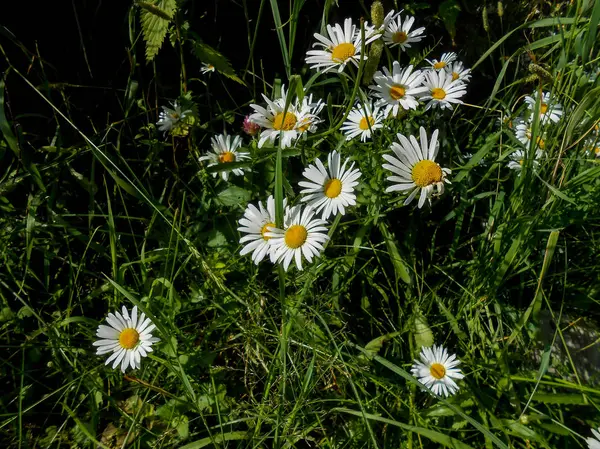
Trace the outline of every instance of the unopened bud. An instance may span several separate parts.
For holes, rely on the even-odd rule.
[[[368,85],[372,80],[374,75],[377,70],[384,46],[383,41],[380,39],[373,42],[370,47],[369,52],[368,58],[365,65],[363,75],[363,84]]]
[[[482,15],[483,27],[486,32],[489,33],[489,29],[488,14],[487,7],[485,4],[482,11]]]
[[[503,17],[504,13],[504,10],[502,1],[498,1],[497,6],[497,13],[499,17]]]
[[[385,16],[384,15],[384,11],[382,3],[378,0],[377,0],[372,3],[371,8],[371,18],[373,25],[377,28],[382,27]]]
[[[253,136],[257,134],[260,129],[260,125],[257,124],[251,121],[250,120],[249,116],[244,117],[243,125],[243,129],[245,133],[251,136]]]

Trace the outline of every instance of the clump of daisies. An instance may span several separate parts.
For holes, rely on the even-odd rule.
[[[281,97],[274,100],[262,95],[266,103],[266,107],[255,104],[250,105],[254,112],[249,118],[250,122],[260,126],[261,130],[258,145],[260,149],[266,142],[274,144],[277,139],[281,139],[282,148],[290,147],[301,137],[306,138],[307,133],[315,133],[317,124],[321,122],[318,116],[323,107],[322,101],[313,101],[312,96],[304,97],[301,101],[297,98],[286,105],[287,92],[285,86],[281,86]]]
[[[448,351],[442,346],[438,346],[434,345],[433,347],[423,347],[419,356],[419,360],[415,360],[411,370],[412,374],[424,385],[430,389],[437,395],[447,397],[456,393],[460,389],[455,381],[464,378],[460,368],[456,368],[460,363],[455,354],[449,355]]]
[[[242,140],[240,136],[236,136],[232,139],[228,134],[221,134],[211,138],[212,148],[206,155],[200,157],[200,161],[208,161],[208,168],[220,164],[225,164],[239,162],[250,159],[249,153],[238,151],[242,144]],[[223,170],[219,172],[213,172],[213,178],[220,174],[224,181],[228,181],[230,173],[237,176],[242,176],[247,168],[234,168],[231,170]]]
[[[122,312],[109,313],[106,319],[108,326],[100,324],[95,335],[100,339],[92,343],[97,349],[97,355],[111,354],[105,361],[106,366],[112,363],[113,370],[119,365],[123,374],[129,366],[134,369],[141,367],[141,358],[153,351],[152,345],[161,339],[151,336],[155,326],[150,319],[146,317],[144,313],[139,314],[137,306],[134,306],[130,314],[127,308],[123,305]]]

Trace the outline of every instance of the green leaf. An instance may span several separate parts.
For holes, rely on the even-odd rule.
[[[454,41],[456,34],[456,23],[458,15],[460,11],[460,7],[456,0],[447,0],[439,5],[438,14],[442,20],[453,41]]]
[[[382,220],[379,224],[379,228],[384,238],[388,251],[391,260],[395,271],[396,277],[400,279],[407,284],[411,284],[411,279],[407,267],[400,254],[397,247],[392,234],[389,230],[385,223]]]
[[[416,348],[418,351],[422,347],[431,347],[434,342],[434,337],[432,332],[426,321],[424,316],[419,312],[414,316],[413,329],[413,334],[415,341]]]
[[[225,441],[240,440],[249,438],[249,433],[242,431],[234,431],[236,432],[220,433],[216,433],[211,437],[207,437],[188,444],[178,449],[200,449],[204,447],[208,446],[212,444],[217,445]]]
[[[230,186],[224,190],[219,193],[217,198],[220,203],[227,206],[233,206],[242,204],[246,204],[250,200],[251,196],[250,192],[242,188],[235,186]]]
[[[383,346],[384,343],[388,341],[401,334],[401,332],[395,332],[383,335],[372,340],[365,346],[365,349],[368,353],[368,357],[371,357],[377,354]]]
[[[153,60],[161,47],[168,30],[168,27],[176,9],[176,0],[159,0],[155,4],[148,2],[138,2],[137,5],[140,6],[140,16],[144,38],[146,45],[146,58],[148,62]]]
[[[228,59],[218,51],[209,45],[205,43],[196,35],[190,32],[190,34],[194,35],[194,40],[190,41],[193,43],[193,51],[196,57],[202,62],[214,66],[215,70],[221,74],[241,84],[245,84],[236,74]]]

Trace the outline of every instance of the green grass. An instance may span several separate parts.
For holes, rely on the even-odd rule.
[[[205,43],[182,7],[171,20],[155,19],[156,31],[171,25],[166,42],[146,70],[133,65],[128,85],[118,86],[119,115],[91,123],[83,119],[65,89],[53,87],[46,63],[16,38],[0,41],[0,48],[9,68],[0,84],[0,314],[1,344],[0,442],[6,448],[182,448],[225,447],[264,448],[568,448],[587,447],[584,440],[600,423],[600,379],[597,372],[600,277],[600,160],[585,154],[584,145],[600,118],[599,86],[583,75],[598,70],[597,39],[600,5],[581,0],[553,5],[506,4],[502,18],[490,4],[485,30],[475,3],[463,2],[457,22],[442,13],[454,4],[411,10],[431,37],[400,57],[402,65],[440,56],[443,46],[426,47],[451,38],[444,29],[480,34],[460,51],[474,71],[469,94],[473,101],[443,114],[412,111],[366,143],[346,142],[339,129],[355,101],[369,92],[361,82],[363,68],[321,75],[293,62],[313,43],[299,38],[308,2],[264,2],[227,4],[249,16],[246,67],[234,67],[223,53]],[[283,221],[283,199],[299,204],[298,185],[304,167],[336,148],[362,170],[357,206],[331,220],[325,253],[302,271],[260,264],[240,255],[238,223],[247,204],[275,195],[278,224]],[[257,147],[256,139],[243,138],[253,162],[234,165],[252,170],[225,183],[197,159],[210,147],[210,137],[224,130],[237,135],[250,102],[262,103],[261,93],[271,97],[285,83],[291,99],[303,86],[327,102],[318,131],[293,148]],[[397,132],[417,134],[419,126],[441,130],[440,164],[452,169],[451,186],[430,207],[403,206],[404,196],[385,192],[387,174],[380,166]],[[139,370],[123,373],[106,367],[92,346],[98,324],[120,305],[137,306],[153,319],[161,340]],[[442,344],[458,355],[465,376],[457,395],[442,399],[423,389],[409,371],[422,345]],[[531,140],[544,135],[544,158],[534,167],[534,147],[524,148],[499,117],[514,118],[525,111],[523,96],[540,89],[551,92],[566,111],[560,123],[545,129],[534,120]],[[156,130],[158,108],[179,95],[195,113],[173,136]],[[145,47],[136,5],[129,16],[131,60],[144,61]],[[14,115],[12,92],[28,92],[39,104],[27,114]],[[270,36],[282,52],[274,56],[261,53],[259,31],[275,23]],[[326,24],[348,14],[328,0],[316,15]],[[527,152],[520,176],[505,166],[518,148]],[[218,70],[203,79],[195,55]],[[281,73],[264,72],[265,61],[280,57]],[[181,85],[158,91],[161,79],[173,79],[173,70]],[[398,53],[385,49],[380,64],[390,66]],[[179,67],[161,62],[164,52],[175,53]],[[52,124],[47,133],[38,125],[39,115]],[[319,30],[319,19],[309,29]]]

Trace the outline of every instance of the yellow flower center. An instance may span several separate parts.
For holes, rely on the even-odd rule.
[[[304,244],[306,240],[308,235],[307,231],[305,227],[301,225],[293,225],[285,232],[284,239],[286,244],[289,248],[296,249],[300,247]]]
[[[277,114],[274,118],[273,123],[273,129],[280,130],[289,131],[293,129],[297,122],[296,116],[291,112],[285,112],[285,118],[283,112]]]
[[[596,156],[600,155],[600,147],[595,147],[594,150],[594,152]]]
[[[438,100],[442,100],[446,97],[446,93],[444,89],[435,87],[431,90],[431,94],[433,98]]]
[[[521,165],[522,166],[524,162],[523,158],[522,160],[521,158],[518,162],[520,166]]]
[[[340,194],[342,190],[342,184],[340,180],[335,178],[334,178],[327,181],[324,186],[324,194],[329,198],[335,198],[340,195]]]
[[[406,91],[404,87],[399,85],[393,85],[390,89],[389,93],[391,97],[395,100],[399,100],[405,96]]]
[[[438,363],[433,363],[430,367],[430,372],[431,376],[438,380],[444,378],[446,371],[445,367],[442,364]]]
[[[177,112],[174,112],[171,114],[171,118],[174,120],[179,120],[180,116]]]
[[[404,31],[400,31],[395,33],[392,35],[392,41],[395,43],[404,43],[407,39],[408,38],[407,33],[403,32]]]
[[[352,43],[342,43],[335,47],[332,51],[332,60],[335,62],[342,63],[351,57],[355,55],[356,49]]]
[[[544,149],[545,145],[545,141],[543,140],[541,136],[537,136],[536,141],[538,146],[542,149]],[[525,133],[528,140],[531,140],[532,136],[531,130],[529,128]]]
[[[224,151],[226,152],[221,153],[218,157],[220,163],[228,163],[233,162],[237,159],[234,153],[229,151]]]
[[[435,63],[434,62],[433,67],[434,69],[438,70],[442,69],[446,67],[446,62],[442,61],[440,61]]]
[[[441,167],[433,161],[429,160],[423,160],[416,163],[412,169],[411,176],[416,185],[422,188],[435,183],[441,182],[443,174]]]
[[[136,346],[139,341],[139,334],[136,329],[132,328],[127,328],[120,332],[119,339],[119,343],[122,348],[127,349],[132,349]]]
[[[367,117],[363,117],[360,122],[358,127],[362,130],[368,130],[369,128],[374,126],[375,122],[374,118],[371,116]]]
[[[548,109],[548,105],[545,103],[541,103],[540,106],[540,114],[542,115],[546,113]]]
[[[299,130],[297,131],[303,132],[301,133],[308,131],[309,127],[310,129],[311,123],[312,123],[310,119],[305,119],[300,125],[297,129]]]
[[[270,239],[271,237],[265,235],[266,232],[270,232],[268,228],[271,227],[275,227],[276,225],[275,223],[269,222],[268,222],[261,228],[261,232],[262,238],[266,241]]]
[[[456,72],[452,72],[452,80],[455,81],[459,79],[459,74]]]

